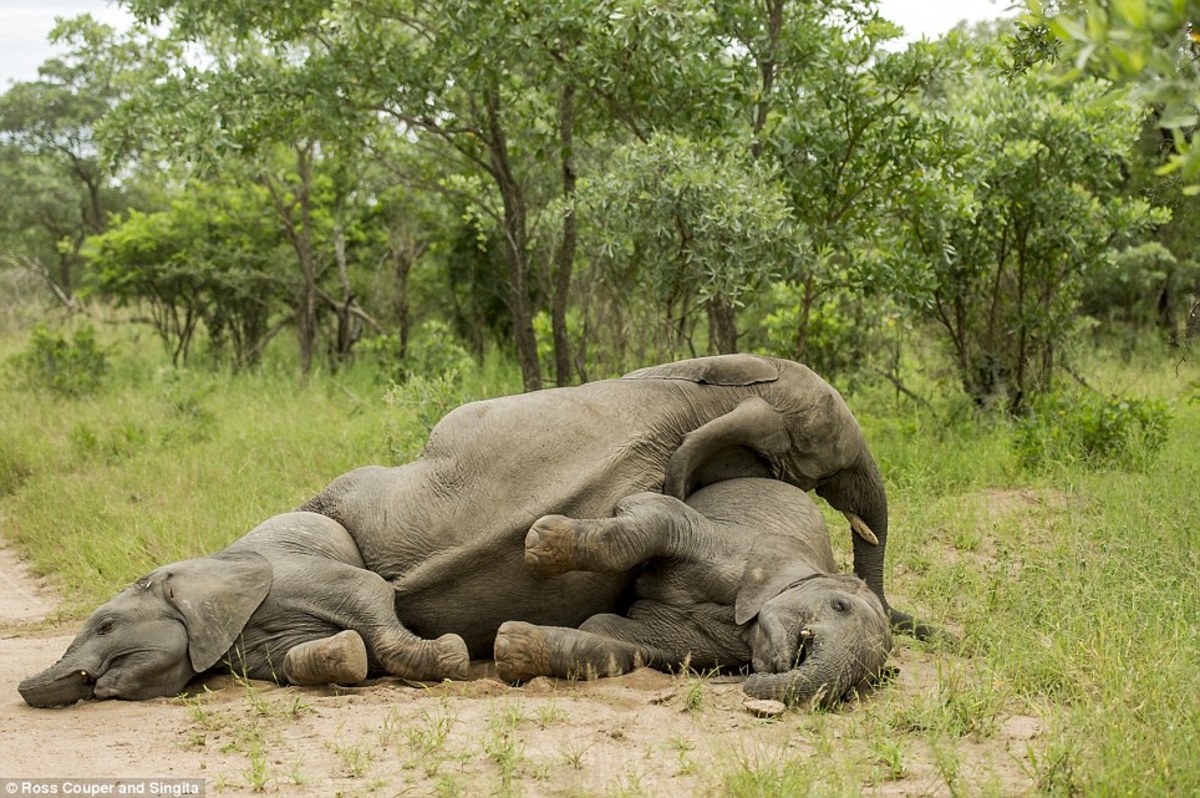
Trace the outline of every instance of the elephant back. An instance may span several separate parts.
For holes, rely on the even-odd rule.
[[[622,376],[622,380],[678,380],[718,386],[745,386],[773,382],[780,378],[779,367],[773,360],[748,354],[736,354],[695,358],[641,369]]]

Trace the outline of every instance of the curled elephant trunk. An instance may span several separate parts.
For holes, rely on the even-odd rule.
[[[747,678],[744,684],[744,692],[753,698],[778,700],[788,705],[798,705],[828,707],[838,702],[860,679],[848,662],[826,653],[814,651],[797,667],[784,673],[756,673]]]
[[[93,698],[95,679],[85,668],[79,667],[65,658],[42,672],[26,678],[18,686],[18,690],[28,705],[36,707],[51,707],[67,705]]]
[[[772,698],[792,706],[821,707],[832,707],[855,685],[862,681],[864,675],[848,661],[815,652],[807,657],[803,664],[783,673],[756,673],[746,679],[743,687],[745,694],[755,698]]]
[[[754,698],[778,700],[788,705],[828,708],[842,700],[853,688],[878,677],[882,671],[891,647],[891,638],[884,615],[876,609],[877,621],[870,625],[876,628],[859,628],[849,640],[820,630],[814,635],[805,631],[795,667],[785,672],[775,673],[756,673],[748,677],[744,684],[744,692]]]

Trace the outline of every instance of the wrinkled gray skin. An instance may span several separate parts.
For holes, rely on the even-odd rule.
[[[319,514],[297,512],[274,516],[216,555],[167,564],[135,582],[92,614],[58,663],[18,685],[28,704],[43,707],[63,705],[90,698],[142,699],[179,693],[194,676],[210,669],[229,670],[255,678],[300,684],[357,683],[373,673],[415,678],[465,677],[468,663],[457,636],[423,642],[402,627],[394,612],[392,587],[378,575],[364,569],[357,547],[342,526]]]
[[[552,512],[582,519],[611,516],[618,500],[646,490],[682,498],[703,485],[734,477],[770,477],[819,494],[835,508],[861,518],[878,539],[875,545],[853,534],[855,571],[880,599],[895,625],[926,637],[932,632],[886,604],[883,569],[888,526],[886,493],[859,426],[839,393],[806,367],[790,361],[744,354],[691,359],[641,370],[622,378],[471,403],[452,411],[434,429],[422,458],[401,467],[362,467],[339,478],[301,508],[325,514],[348,528],[358,544],[368,568],[395,584],[398,615],[408,628],[423,637],[460,633],[474,658],[489,657],[498,625],[509,619],[572,627],[619,604],[632,582],[629,574],[575,572],[547,579],[523,568],[523,537],[535,520]]]
[[[806,367],[787,361],[743,354],[685,361],[637,371],[623,378],[472,403],[452,411],[434,429],[422,458],[402,467],[362,467],[338,478],[300,508],[337,522],[325,528],[330,536],[356,546],[360,559],[343,552],[299,578],[301,586],[349,603],[344,615],[318,614],[325,624],[313,624],[322,635],[355,628],[384,671],[414,678],[458,678],[469,657],[490,658],[497,629],[508,619],[573,628],[592,616],[628,606],[633,573],[572,572],[547,578],[524,567],[524,537],[536,519],[552,512],[586,519],[611,516],[619,499],[644,491],[660,491],[681,498],[705,484],[736,477],[771,477],[818,493],[836,508],[859,517],[879,540],[874,545],[854,535],[855,569],[883,602],[883,563],[887,531],[887,504],[881,478],[856,422],[838,393]],[[200,657],[189,649],[187,665],[178,662],[178,639],[170,652],[150,653],[160,632],[100,635],[101,611],[96,612],[59,664],[23,682],[25,700],[42,706],[91,697],[141,698],[176,693],[184,673],[202,671],[219,661],[225,650]],[[258,583],[250,575],[240,584],[211,583],[211,601],[198,586],[192,605],[253,605]],[[158,585],[178,564],[156,571],[148,592],[160,609],[142,612],[149,631],[164,615],[187,627],[188,617]],[[381,586],[394,588],[394,612],[401,625],[382,659],[367,631],[392,627],[389,614],[375,606]],[[267,665],[249,661],[250,675],[278,673],[277,660],[284,646],[271,647]],[[227,650],[238,635],[238,626],[220,618]],[[280,565],[270,555],[257,573],[275,569],[272,591],[278,587]],[[354,579],[321,571],[339,564],[357,569]],[[893,624],[913,629],[912,617],[890,610]],[[137,605],[137,590],[114,598],[118,606]],[[133,671],[132,663],[156,660]]]
[[[820,513],[805,492],[779,481],[735,478],[701,489],[684,502],[648,492],[620,501],[614,518],[582,520],[553,515],[536,521],[525,540],[525,558],[529,569],[546,576],[577,570],[625,573],[637,569],[636,599],[624,615],[605,613],[590,617],[577,629],[510,621],[501,626],[495,644],[496,672],[508,681],[523,681],[540,675],[585,678],[619,675],[645,664],[663,670],[753,667],[744,689],[750,696],[806,705],[832,705],[857,686],[879,676],[891,646],[890,625],[880,601],[858,577],[837,574],[828,534]]]

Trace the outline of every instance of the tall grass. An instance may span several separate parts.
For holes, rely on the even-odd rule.
[[[955,728],[987,737],[989,714],[1019,711],[1044,716],[1050,733],[1032,745],[1028,768],[1038,789],[1051,794],[1149,795],[1200,794],[1200,674],[1200,503],[1200,386],[1194,361],[1162,358],[1131,364],[1096,361],[1089,370],[1096,390],[1167,403],[1173,416],[1164,450],[1132,470],[1085,468],[1074,462],[1034,474],[1022,472],[1013,451],[1014,429],[1003,421],[940,423],[925,410],[868,418],[865,424],[891,488],[893,527],[890,556],[894,592],[958,634],[964,670],[940,683],[931,708],[944,722],[958,715],[964,723],[922,727],[931,739],[954,735]],[[896,711],[910,716],[921,709],[910,702]]]
[[[395,438],[423,439],[425,419],[384,399],[387,388],[370,368],[351,367],[336,374],[316,374],[303,385],[291,369],[274,361],[256,371],[238,374],[172,368],[153,341],[119,332],[107,344],[112,366],[98,394],[72,399],[37,390],[12,379],[0,380],[0,533],[17,546],[37,571],[51,576],[65,595],[64,611],[72,614],[108,598],[115,589],[162,563],[216,551],[271,515],[292,509],[338,475],[363,464],[396,462]],[[454,397],[478,397],[512,390],[510,373],[494,364],[463,376]],[[0,351],[20,349],[9,339]]]

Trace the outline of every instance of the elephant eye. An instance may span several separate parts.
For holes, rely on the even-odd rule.
[[[102,621],[98,627],[96,633],[99,635],[106,635],[112,632],[115,626],[114,620],[108,619]]]
[[[849,602],[842,598],[836,598],[831,601],[831,606],[834,611],[838,613],[844,614],[848,612],[850,608]]]

